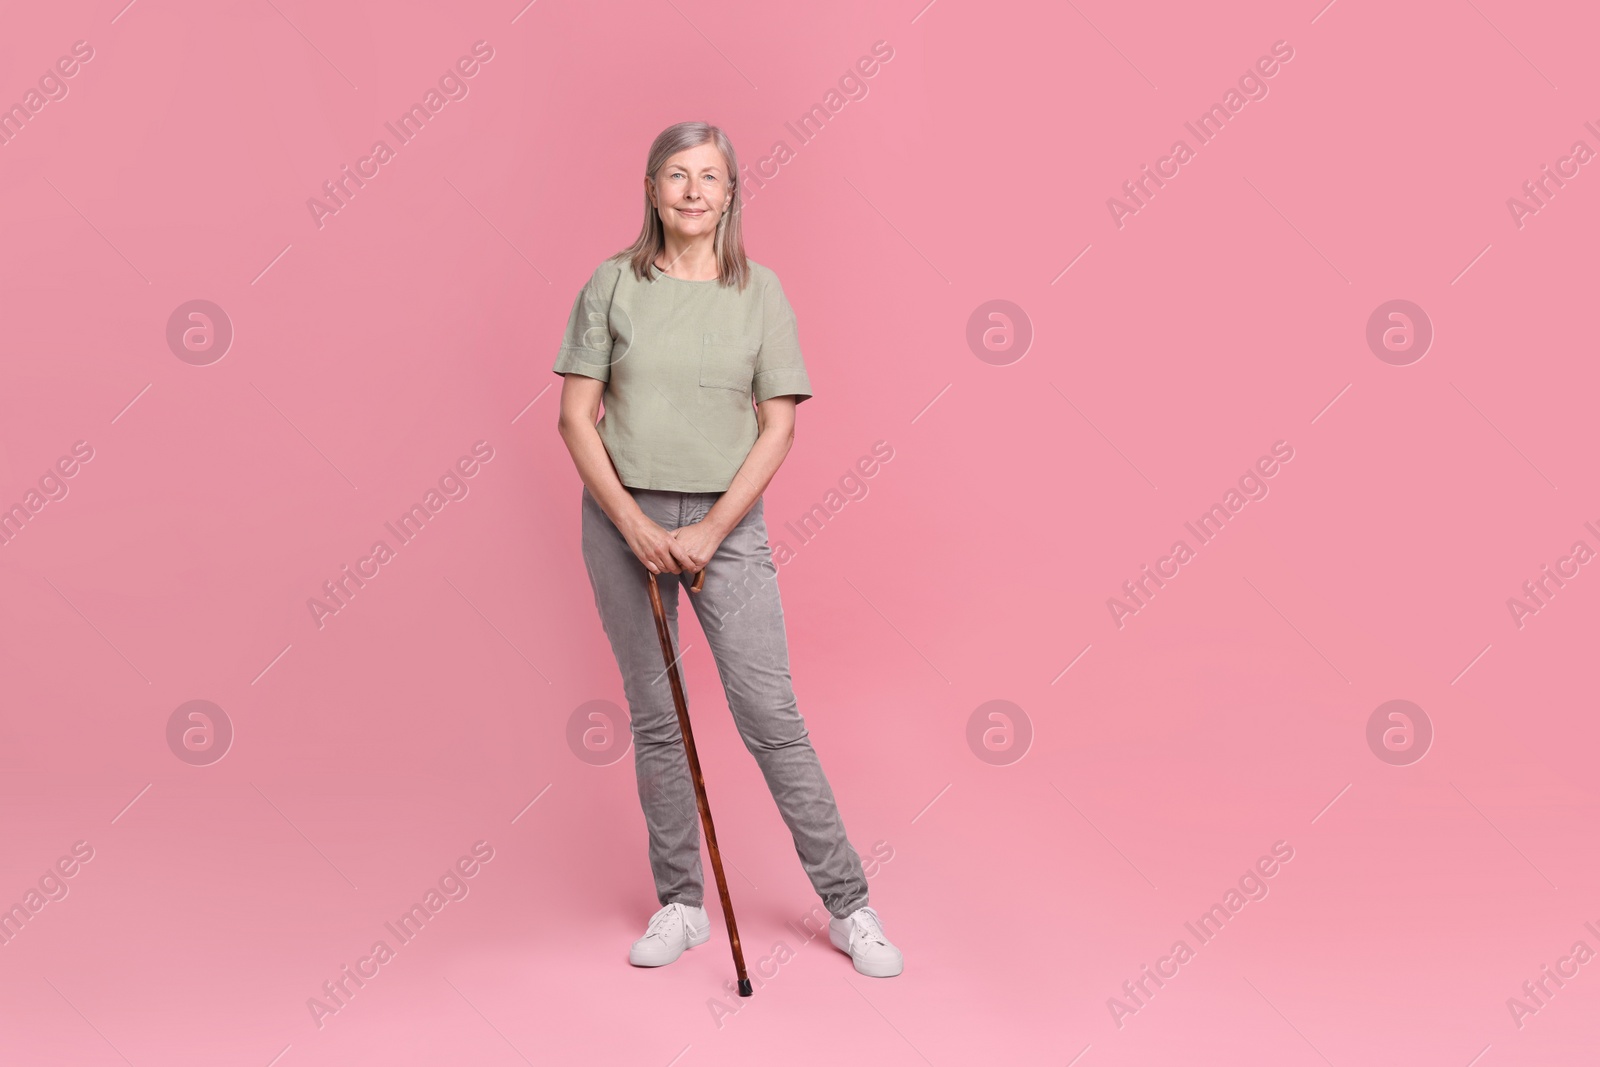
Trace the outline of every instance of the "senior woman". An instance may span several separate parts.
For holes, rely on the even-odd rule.
[[[813,395],[800,349],[794,314],[773,271],[746,258],[741,235],[737,156],[723,131],[705,123],[685,121],[658,134],[646,156],[644,222],[635,244],[602,262],[577,294],[553,371],[563,376],[559,430],[582,480],[582,550],[601,622],[618,664],[630,713],[638,791],[648,831],[649,855],[659,908],[629,952],[634,966],[663,966],[711,936],[704,894],[696,800],[648,596],[648,572],[656,577],[675,648],[680,577],[706,571],[703,590],[689,597],[712,651],[739,734],[764,775],[806,873],[830,915],[830,939],[864,975],[887,977],[902,973],[903,959],[870,905],[862,862],[850,842],[793,693],[782,609],[761,497],[790,449],[797,404]]]

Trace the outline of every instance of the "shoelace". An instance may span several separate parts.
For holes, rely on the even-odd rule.
[[[880,944],[887,945],[886,938],[882,931],[881,926],[875,916],[864,911],[856,915],[854,923],[855,933],[858,940]]]
[[[679,920],[681,916],[678,908],[671,907],[660,912],[652,918],[647,928],[645,937],[656,936],[665,938],[670,931],[672,923]]]

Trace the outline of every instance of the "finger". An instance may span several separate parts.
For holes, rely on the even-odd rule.
[[[690,554],[686,548],[676,542],[670,546],[674,555],[681,561],[681,565],[687,568],[695,570],[701,569],[701,564]]]

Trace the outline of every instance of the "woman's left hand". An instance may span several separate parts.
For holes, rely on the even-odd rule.
[[[714,527],[704,520],[672,530],[674,537],[685,551],[695,562],[697,572],[705,568],[725,536]]]

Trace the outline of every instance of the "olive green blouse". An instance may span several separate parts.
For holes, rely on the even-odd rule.
[[[749,260],[750,276],[743,292],[714,280],[689,281],[656,271],[653,280],[638,279],[625,259],[608,259],[599,265],[575,299],[553,370],[556,374],[576,373],[606,382],[598,432],[624,485],[637,488],[689,492],[725,492],[759,433],[753,403],[792,394],[798,403],[813,395],[798,341],[796,318],[773,270]]]

